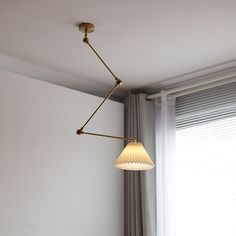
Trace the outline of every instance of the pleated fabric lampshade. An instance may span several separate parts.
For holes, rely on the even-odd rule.
[[[115,167],[119,169],[128,170],[146,170],[151,169],[155,166],[150,157],[143,146],[142,143],[138,142],[129,142],[120,154],[118,158],[115,163]]]

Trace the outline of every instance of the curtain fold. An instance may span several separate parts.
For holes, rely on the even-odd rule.
[[[157,236],[175,236],[175,162],[175,136],[176,130],[175,107],[175,98],[167,99],[166,94],[162,94],[161,101],[155,100],[155,108],[156,140],[156,184],[157,220]]]
[[[124,233],[125,236],[174,236],[174,229],[168,229],[169,226],[174,227],[174,217],[171,213],[174,209],[174,204],[169,202],[173,200],[170,194],[174,194],[173,185],[168,183],[173,181],[174,173],[174,150],[175,128],[175,114],[174,110],[175,100],[167,101],[167,98],[163,96],[161,104],[154,100],[146,100],[146,94],[129,95],[125,103],[125,132],[126,136],[137,138],[142,143],[156,165],[156,168],[146,171],[125,171],[125,176],[124,180],[125,188],[124,198],[125,202]]]
[[[155,178],[155,169],[141,172],[139,171],[125,171],[125,216],[124,221],[125,229],[124,236],[132,236],[155,235],[156,217],[155,187],[156,183]],[[125,134],[129,137],[134,137],[142,142],[154,162],[155,160],[155,155],[154,122],[154,115],[153,113],[155,104],[151,101],[146,101],[146,95],[142,94],[137,95],[130,95],[125,103],[125,121],[126,119]]]

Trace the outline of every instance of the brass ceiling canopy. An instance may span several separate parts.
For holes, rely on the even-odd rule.
[[[115,84],[105,97],[98,107],[95,110],[85,123],[84,123],[82,127],[75,132],[79,135],[83,135],[83,134],[96,136],[116,139],[125,140],[129,142],[128,144],[122,152],[116,162],[115,167],[120,169],[127,170],[144,170],[151,169],[155,166],[152,161],[148,154],[144,148],[141,143],[137,142],[137,138],[121,137],[111,135],[88,132],[83,131],[85,127],[101,107],[106,101],[123,82],[118,78],[104,61],[98,53],[90,43],[89,41],[88,34],[94,32],[95,26],[91,23],[84,22],[77,25],[80,31],[84,34],[83,42],[88,45],[102,63],[107,69],[115,80]]]
[[[95,27],[94,24],[90,23],[81,23],[78,25],[79,31],[80,31],[84,33],[87,32],[87,33],[91,33],[95,31]]]

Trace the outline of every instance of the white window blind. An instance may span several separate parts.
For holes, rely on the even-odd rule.
[[[177,130],[176,141],[177,150],[176,183],[176,217],[176,222],[177,236],[212,236],[235,236],[236,234],[236,151],[236,116],[216,120],[210,122]]]
[[[229,117],[236,116],[236,82],[228,84],[209,89],[198,92],[191,94],[179,97],[176,100],[176,125],[177,129],[179,129],[197,125],[220,119]]]
[[[224,85],[176,98],[176,124],[177,128],[176,139],[177,154],[176,163],[176,217],[176,236],[186,236],[190,235],[195,236],[210,236],[208,235],[220,236],[224,235],[231,236],[236,236],[236,226],[235,222],[236,216],[236,150],[236,82]]]

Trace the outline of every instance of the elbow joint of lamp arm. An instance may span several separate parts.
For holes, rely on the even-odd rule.
[[[87,44],[89,43],[89,41],[88,37],[85,36],[83,39],[83,42]]]
[[[81,135],[85,133],[84,132],[82,128],[78,129],[77,129],[76,133],[77,135]]]
[[[122,85],[123,81],[122,83],[122,79],[121,81],[120,79],[116,77],[115,79],[116,81],[116,85],[119,85],[117,86]]]

